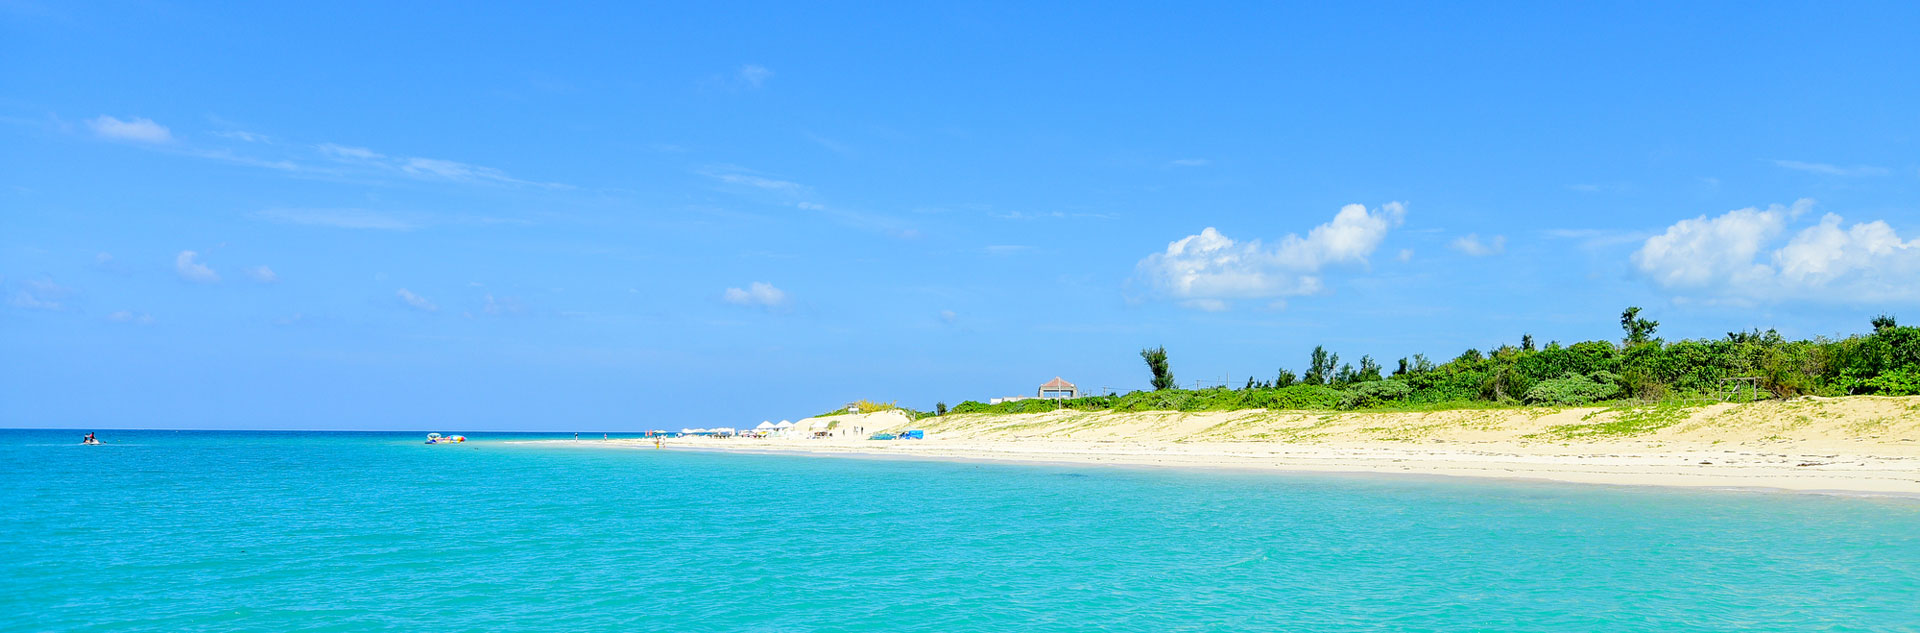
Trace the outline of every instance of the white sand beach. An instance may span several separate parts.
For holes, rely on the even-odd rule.
[[[1015,415],[955,414],[912,421],[897,412],[819,418],[872,431],[927,429],[926,440],[683,438],[668,440],[667,447],[808,454],[1293,471],[1393,473],[1532,479],[1588,483],[1920,495],[1920,397],[1868,397],[1864,396],[1686,407],[1477,409],[1433,412],[1281,412],[1277,411],[1093,413],[1072,411]],[[654,447],[650,440],[617,442],[613,445]]]

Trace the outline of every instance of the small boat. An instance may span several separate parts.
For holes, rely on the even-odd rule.
[[[438,433],[429,433],[425,442],[427,444],[458,443],[462,443],[466,441],[465,437],[461,435],[442,435]]]
[[[99,445],[102,443],[100,441],[94,438],[88,438],[82,441],[82,445]]]

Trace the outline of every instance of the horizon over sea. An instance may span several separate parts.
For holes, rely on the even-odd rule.
[[[466,444],[424,445],[418,432],[187,431],[127,430],[102,434],[103,446],[80,446],[80,430],[0,430],[0,621],[0,633],[39,631],[1170,631],[1920,631],[1920,500],[1432,478],[833,458],[600,447],[589,442],[518,443],[510,440],[572,438],[570,433],[471,433]]]

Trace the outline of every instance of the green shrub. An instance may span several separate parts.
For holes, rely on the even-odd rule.
[[[1610,398],[1619,391],[1617,378],[1609,372],[1597,371],[1587,377],[1576,373],[1569,373],[1562,377],[1538,382],[1524,394],[1523,399],[1530,404],[1567,405],[1585,404]]]
[[[1903,367],[1880,374],[1872,378],[1862,381],[1861,385],[1872,393],[1884,395],[1920,395],[1920,370],[1913,367]]]
[[[1403,399],[1413,393],[1412,387],[1399,380],[1372,380],[1351,385],[1344,394],[1341,403],[1342,408],[1350,409],[1374,406]]]

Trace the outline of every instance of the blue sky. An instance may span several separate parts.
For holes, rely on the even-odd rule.
[[[1146,387],[1139,348],[1164,344],[1182,382],[1298,371],[1316,343],[1352,358],[1446,357],[1535,335],[1540,341],[1616,338],[1619,309],[1641,304],[1669,339],[1761,326],[1804,337],[1859,332],[1876,313],[1920,314],[1920,7],[1901,3],[1570,6],[1512,4],[1177,7],[1162,4],[952,5],[788,4],[485,8],[449,3],[3,3],[0,21],[0,426],[619,430],[750,423],[806,416],[859,397],[919,406],[1026,393],[1056,374],[1090,389]]]

